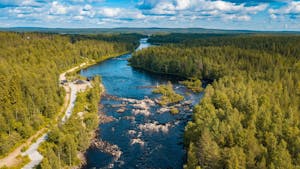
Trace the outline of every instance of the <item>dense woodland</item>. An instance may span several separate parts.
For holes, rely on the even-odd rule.
[[[187,169],[217,169],[221,168],[234,169],[242,168],[273,169],[289,169],[300,168],[300,56],[300,37],[289,35],[253,35],[211,36],[199,35],[190,39],[191,35],[182,35],[179,41],[177,34],[155,36],[149,41],[162,44],[160,46],[152,47],[136,52],[130,61],[133,66],[154,72],[177,75],[188,78],[195,78],[214,81],[206,87],[204,97],[194,110],[193,120],[185,128],[185,143],[188,149]]]
[[[78,93],[76,100],[75,106],[72,114],[70,118],[65,124],[57,126],[55,125],[49,134],[47,142],[43,143],[42,147],[40,148],[40,152],[43,154],[44,158],[40,166],[41,169],[59,169],[67,167],[72,167],[80,165],[82,159],[78,158],[84,156],[79,154],[84,152],[90,145],[90,141],[94,135],[99,123],[98,116],[98,104],[100,99],[100,95],[103,91],[100,87],[100,80],[97,76],[92,83],[92,88],[88,89],[87,91]]]
[[[112,56],[131,51],[136,47],[140,36],[135,34],[121,35],[105,35],[102,39],[95,35],[86,36],[82,39],[73,35],[44,34],[40,33],[16,33],[0,32],[0,113],[0,156],[2,156],[10,151],[15,147],[23,140],[31,136],[39,129],[45,126],[49,120],[53,120],[60,110],[63,103],[63,99],[65,94],[63,88],[59,87],[58,77],[60,73],[74,66],[91,59],[99,61]]]
[[[300,57],[300,46],[299,39],[300,35],[279,34],[275,35],[270,34],[260,35],[252,35],[246,36],[242,34],[170,34],[166,35],[155,35],[148,40],[152,43],[159,43],[157,44],[165,43],[174,43],[183,47],[200,46],[220,46],[218,47],[227,46],[234,46],[243,49],[252,49],[264,51],[268,52],[271,54],[275,54],[279,53],[286,56],[290,56],[295,57],[299,59]]]

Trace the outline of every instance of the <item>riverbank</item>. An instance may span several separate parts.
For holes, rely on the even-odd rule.
[[[100,97],[103,92],[100,83],[100,78],[96,77],[86,89],[77,93],[77,98],[74,104],[74,107],[71,114],[65,124],[59,126],[51,130],[48,135],[48,140],[42,144],[39,150],[42,154],[44,158],[41,164],[41,168],[65,168],[63,167],[72,168],[76,168],[82,164],[82,158],[80,158],[84,152],[90,145],[90,143],[98,126],[99,122],[98,111],[98,104]]]
[[[127,52],[123,52],[110,55],[105,56],[97,60],[89,60],[83,63],[82,62],[79,66],[75,66],[77,67],[71,71],[71,72],[75,73],[72,75],[74,75],[78,74],[80,70],[85,69],[89,67],[105,61],[113,58],[119,57],[119,56],[131,53],[130,51],[125,51]]]
[[[66,92],[65,101],[66,102],[68,102],[67,106],[62,108],[65,112],[62,118],[59,117],[60,115],[57,116],[58,124],[64,124],[70,117],[72,113],[72,108],[73,110],[75,99],[76,101],[77,94],[79,91],[84,90],[89,86],[91,85],[87,84],[83,85],[78,85],[73,82],[67,82],[69,83],[63,85],[64,88]],[[39,153],[39,149],[40,145],[48,139],[48,133],[50,132],[45,132],[42,136],[37,139],[37,141],[32,144],[25,152],[21,153],[22,156],[28,156],[30,160],[31,161],[22,168],[26,169],[31,169],[40,164],[43,159],[43,155]],[[81,65],[74,67],[63,73],[59,76],[59,80],[62,81],[66,80],[66,74],[67,72],[71,72],[73,71],[82,65],[86,65],[83,62]],[[61,121],[58,120],[61,119]]]
[[[97,127],[90,131],[90,137],[88,138],[88,142],[90,146],[88,147],[94,146],[97,141],[96,142],[98,135],[97,135],[99,128],[98,130],[98,125]],[[87,149],[84,149],[84,150],[77,153],[77,156],[80,161],[79,165],[75,167],[72,168],[74,169],[78,169],[82,167],[82,166],[86,164],[86,160],[84,154],[85,154]],[[99,124],[107,122],[111,120],[113,119],[108,119],[108,117],[104,115],[104,113],[98,110],[98,114],[97,123]],[[102,96],[105,92],[105,88],[104,86],[100,81],[99,85],[100,91],[100,100]],[[79,115],[81,118],[83,114],[80,111]],[[99,106],[101,106],[100,104]],[[85,127],[84,125],[83,127]]]
[[[180,80],[184,80],[188,79],[188,77],[180,75],[181,74],[171,73],[167,73],[159,71],[151,70],[153,69],[148,69],[144,67],[132,64],[131,61],[131,59],[129,59],[130,66],[136,69],[144,71],[158,75],[164,76],[173,77],[176,79]]]

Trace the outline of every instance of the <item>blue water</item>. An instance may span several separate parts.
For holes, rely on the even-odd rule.
[[[172,81],[175,91],[185,96],[185,101],[190,100],[193,104],[198,103],[203,94],[195,94],[191,93],[183,86],[178,84],[178,79],[173,77],[154,74],[132,68],[128,63],[127,59],[131,57],[131,53],[115,58],[111,59],[90,67],[81,71],[81,75],[88,77],[92,77],[96,75],[100,75],[106,90],[106,95],[101,100],[102,107],[100,111],[104,112],[108,116],[114,117],[116,120],[109,123],[99,125],[99,138],[112,144],[117,145],[122,153],[119,159],[115,159],[109,154],[107,154],[96,148],[92,148],[88,149],[85,155],[87,163],[83,168],[122,168],[126,169],[137,168],[170,168],[179,169],[183,167],[185,161],[186,153],[183,144],[183,137],[184,127],[191,118],[191,113],[192,105],[181,107],[179,115],[172,115],[168,112],[162,113],[157,113],[161,107],[157,104],[149,106],[150,115],[136,114],[132,113],[136,108],[132,103],[124,101],[123,97],[140,100],[147,98],[153,100],[160,96],[152,93],[154,86]],[[139,127],[146,124],[170,125],[167,132],[159,131],[145,131]],[[140,46],[137,50],[150,46],[145,39],[140,40]],[[125,104],[126,110],[122,113],[117,112],[119,104]],[[134,138],[140,140],[145,144],[131,144]],[[129,131],[135,131],[135,134],[129,134]]]

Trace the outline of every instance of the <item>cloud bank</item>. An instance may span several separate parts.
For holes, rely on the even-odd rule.
[[[57,27],[124,27],[122,26],[147,27],[155,26],[164,27],[209,27],[222,29],[222,25],[233,29],[239,26],[243,28],[253,28],[258,25],[261,29],[265,29],[269,26],[274,26],[269,29],[281,29],[281,25],[291,24],[296,29],[300,29],[300,25],[296,23],[300,21],[300,1],[274,0],[247,1],[241,0],[135,0],[130,3],[114,0],[43,0],[0,0],[0,22],[2,27],[11,26],[34,26]]]

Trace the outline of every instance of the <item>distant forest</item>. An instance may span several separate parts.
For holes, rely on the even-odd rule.
[[[47,33],[22,33],[0,32],[0,113],[0,156],[5,155],[18,145],[25,139],[31,136],[38,130],[44,127],[56,118],[61,109],[64,100],[65,92],[59,85],[58,77],[60,73],[70,68],[88,60],[100,61],[106,58],[116,56],[119,54],[133,51],[137,46],[141,35],[133,34],[116,34],[80,36],[81,35],[62,35]]]
[[[300,168],[300,44],[300,36],[294,35],[264,35],[253,34],[245,35],[237,34],[233,35],[199,34],[169,34],[152,36],[148,41],[161,45],[148,48],[134,53],[130,61],[132,66],[154,72],[166,74],[171,74],[188,78],[196,78],[213,82],[206,87],[203,98],[194,110],[193,119],[185,128],[185,144],[188,150],[186,169],[217,169],[221,168],[232,169],[242,168],[273,169],[289,169]]]

